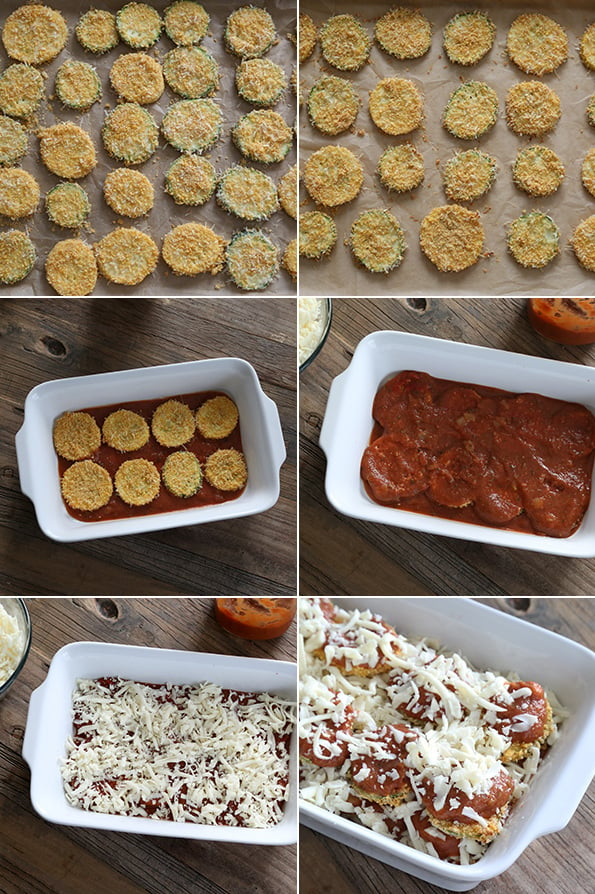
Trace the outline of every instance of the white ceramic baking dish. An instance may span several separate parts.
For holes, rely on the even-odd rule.
[[[363,452],[369,441],[373,425],[372,404],[377,390],[390,375],[402,370],[417,370],[450,380],[496,387],[514,392],[533,392],[559,399],[581,403],[595,413],[595,369],[577,364],[566,363],[451,341],[392,331],[378,331],[368,335],[357,345],[350,366],[332,382],[320,436],[320,444],[327,457],[325,484],[327,498],[339,512],[358,519],[474,541],[553,554],[580,557],[595,557],[595,507],[593,498],[578,530],[567,539],[542,536],[439,518],[376,504],[367,494],[360,476],[360,464]]]
[[[560,730],[560,736],[545,757],[527,793],[515,807],[502,832],[479,861],[471,866],[459,866],[443,862],[308,803],[300,799],[300,821],[309,827],[387,864],[450,891],[469,891],[481,882],[497,876],[506,871],[536,838],[561,830],[568,824],[595,772],[595,654],[571,640],[468,599],[452,598],[385,598],[336,599],[337,603],[346,608],[370,608],[406,635],[434,638],[446,648],[459,652],[478,668],[517,673],[521,679],[535,680],[554,692],[569,713]]]
[[[296,701],[296,666],[291,662],[93,642],[76,642],[63,647],[53,657],[46,679],[31,695],[23,745],[23,755],[31,770],[31,801],[36,812],[48,821],[66,825],[181,838],[265,845],[293,844],[297,839],[297,777],[295,732],[292,736],[289,795],[282,821],[276,825],[263,829],[203,825],[146,818],[107,815],[78,809],[68,804],[63,791],[59,763],[66,753],[66,738],[72,734],[72,695],[77,679],[111,676],[151,683],[197,683],[206,681],[241,691],[267,692]]]
[[[26,398],[24,422],[16,437],[16,447],[21,489],[33,502],[40,527],[48,537],[60,541],[75,541],[146,532],[241,517],[265,511],[275,504],[279,496],[279,472],[286,453],[277,407],[263,392],[254,368],[247,361],[237,358],[217,358],[208,360],[113,372],[46,382],[34,387]],[[57,457],[53,446],[52,435],[54,420],[65,411],[145,399],[166,397],[209,390],[218,390],[228,393],[238,406],[244,452],[248,469],[248,483],[244,492],[236,499],[219,504],[128,518],[82,523],[68,514],[60,493]]]

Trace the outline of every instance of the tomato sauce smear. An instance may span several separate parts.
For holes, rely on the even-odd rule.
[[[395,374],[384,383],[375,396],[373,408],[374,425],[369,444],[362,457],[361,474],[368,496],[379,504],[438,517],[564,539],[577,530],[589,505],[595,446],[595,416],[582,405],[530,393],[516,393],[490,387],[435,378],[427,373],[407,370]]]

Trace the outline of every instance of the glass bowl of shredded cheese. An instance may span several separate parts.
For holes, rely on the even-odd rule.
[[[332,298],[299,297],[299,316],[298,320],[299,330],[299,368],[300,372],[306,369],[318,355],[326,340],[330,330],[332,315]]]
[[[31,641],[31,626],[30,617],[24,600],[17,598],[1,598],[0,603],[0,699],[4,696],[17,678],[25,663],[29,652]]]

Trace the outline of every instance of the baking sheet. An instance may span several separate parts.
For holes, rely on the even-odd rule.
[[[434,26],[431,51],[419,60],[398,61],[373,44],[369,63],[359,72],[340,72],[323,63],[318,43],[311,59],[300,66],[300,97],[305,100],[312,84],[325,72],[352,80],[362,102],[353,129],[335,137],[326,137],[309,124],[304,101],[300,115],[300,164],[316,149],[331,142],[348,147],[360,158],[364,168],[364,185],[357,199],[332,211],[338,230],[338,241],[329,258],[317,261],[300,258],[300,293],[306,295],[506,295],[594,295],[595,275],[579,265],[568,242],[577,223],[595,212],[595,201],[582,186],[580,172],[583,157],[595,144],[595,129],[588,125],[585,113],[588,100],[595,92],[595,73],[585,69],[578,55],[578,46],[585,27],[595,20],[593,3],[581,0],[564,5],[547,0],[522,4],[476,2],[464,4],[428,3],[421,0],[413,5],[422,9]],[[442,185],[439,167],[456,151],[479,147],[496,157],[499,169],[495,184],[485,196],[465,206],[480,212],[485,234],[485,257],[468,270],[457,273],[440,273],[418,247],[420,222],[433,207],[448,204]],[[566,29],[569,37],[569,59],[555,73],[538,78],[524,74],[508,58],[505,48],[508,27],[518,14],[537,11],[552,17]],[[370,273],[357,267],[346,241],[352,221],[364,210],[386,208],[396,216],[404,230],[408,247],[400,267],[387,275]],[[368,94],[380,78],[394,76],[412,79],[424,96],[425,120],[419,129],[402,137],[390,137],[377,129],[368,114]],[[562,102],[562,115],[555,130],[541,138],[519,137],[509,130],[504,119],[504,99],[511,84],[530,79],[541,80],[557,92]],[[487,81],[500,98],[500,116],[494,128],[478,141],[463,141],[451,136],[441,125],[442,114],[451,92],[465,80]],[[542,270],[522,269],[506,250],[506,233],[509,223],[523,212],[535,209],[551,214],[560,229],[560,254]],[[455,13],[483,8],[498,26],[494,48],[478,65],[466,67],[450,64],[442,48],[443,27]],[[565,181],[552,197],[532,198],[513,185],[511,167],[519,148],[540,142],[556,151],[566,167]],[[387,146],[408,141],[414,143],[424,157],[426,176],[421,188],[400,196],[383,188],[374,172],[379,157]],[[301,2],[300,11],[310,14],[319,29],[329,16],[347,12],[360,17],[372,38],[376,19],[388,10],[391,4],[372,2],[363,9],[355,3]],[[301,185],[300,214],[316,208]]]
[[[226,239],[247,227],[259,227],[278,246],[280,261],[287,244],[296,236],[296,224],[282,209],[262,224],[246,222],[229,215],[217,206],[214,196],[203,206],[193,207],[176,205],[163,188],[165,172],[180,154],[161,137],[157,152],[145,164],[130,166],[148,176],[155,190],[155,205],[147,216],[139,219],[119,218],[105,203],[102,192],[103,181],[107,172],[122,166],[105,152],[100,135],[106,113],[117,104],[117,97],[109,82],[109,70],[119,54],[136,51],[122,42],[110,52],[100,56],[85,52],[76,39],[74,30],[80,16],[94,5],[116,12],[124,4],[124,0],[78,3],[74,0],[49,0],[48,5],[62,12],[68,24],[69,37],[65,48],[54,61],[39,68],[46,77],[46,98],[36,116],[34,128],[49,126],[60,121],[71,121],[90,133],[96,148],[98,166],[86,177],[77,181],[89,194],[92,210],[86,227],[79,232],[85,241],[93,244],[117,226],[134,227],[150,235],[160,248],[164,237],[174,226],[195,221],[209,226]],[[254,108],[239,98],[235,86],[235,69],[240,60],[226,51],[223,42],[225,20],[230,12],[244,3],[204,1],[211,18],[208,34],[200,45],[218,61],[220,76],[220,87],[211,97],[220,105],[224,120],[222,137],[204,157],[210,160],[218,173],[243,160],[231,140],[230,131],[239,118]],[[0,297],[19,296],[55,296],[44,275],[44,260],[55,242],[77,236],[76,231],[60,228],[50,223],[43,209],[44,196],[59,180],[39,162],[38,138],[30,133],[28,155],[19,163],[40,182],[42,197],[37,213],[29,220],[11,221],[0,218],[0,232],[15,228],[28,231],[37,251],[36,267],[23,281],[12,286],[0,286]],[[109,283],[99,275],[93,295],[134,296],[189,294],[246,294],[234,286],[224,271],[218,275],[203,274],[196,277],[176,276],[160,258],[156,271],[136,287],[127,287]],[[53,96],[56,70],[69,58],[85,61],[96,67],[103,89],[102,100],[85,113],[68,110]],[[287,37],[295,32],[296,12],[294,0],[279,0],[264,3],[257,0],[252,5],[265,6],[273,17],[279,38],[266,57],[282,66],[289,82],[295,62],[295,47]],[[250,166],[266,171],[276,183],[296,160],[295,144],[283,163],[270,165],[246,162]],[[274,108],[292,126],[295,120],[297,98],[289,85],[282,99]],[[283,268],[264,294],[291,295],[295,293],[295,284]],[[182,98],[166,87],[160,102],[144,107],[153,115],[159,125],[169,105]],[[159,41],[146,52],[162,61],[166,53],[175,46],[163,32]],[[0,28],[11,11],[23,5],[23,0],[3,0],[0,9]],[[0,43],[0,62],[2,69],[13,62]],[[148,0],[161,14],[168,4],[168,0]]]

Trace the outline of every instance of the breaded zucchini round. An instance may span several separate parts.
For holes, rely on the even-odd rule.
[[[590,99],[586,111],[588,123],[592,126],[595,126],[595,93]]]
[[[425,174],[424,160],[421,154],[412,143],[405,143],[388,147],[380,156],[377,167],[377,172],[382,184],[386,189],[398,192],[405,192],[415,189],[423,182]]]
[[[191,440],[195,432],[195,420],[193,412],[186,404],[174,399],[170,399],[159,405],[155,410],[152,417],[151,428],[153,435],[160,445],[167,447],[179,447]]]
[[[68,505],[75,509],[83,511],[95,511],[107,505],[113,493],[113,485],[109,472],[102,466],[90,460],[84,460],[75,463],[66,469],[61,479],[60,485],[63,498]]]
[[[322,27],[320,33],[320,43],[324,60],[337,69],[344,71],[357,71],[367,62],[371,47],[371,41],[366,30],[359,20],[351,15],[343,14],[330,17]]]
[[[146,459],[141,458],[123,461],[115,473],[114,480],[116,491],[120,498],[130,506],[144,506],[152,502],[159,494],[161,479],[159,472],[154,463]]]
[[[175,204],[194,206],[203,205],[211,196],[215,190],[217,182],[217,177],[215,169],[207,159],[192,154],[181,156],[173,162],[166,173],[165,182],[165,190],[174,200]]]
[[[273,20],[267,10],[252,6],[245,6],[237,9],[228,16],[223,36],[226,48],[231,53],[243,59],[259,57],[265,54],[270,48],[276,38],[276,32]]]
[[[552,218],[548,215],[539,211],[525,212],[510,224],[507,237],[508,248],[517,263],[526,268],[543,268],[558,254],[560,234],[559,230]]]
[[[334,207],[353,200],[359,193],[363,183],[363,169],[361,164],[354,154],[346,147],[329,145],[317,150],[309,157],[304,166],[304,186],[311,197],[316,203],[329,207]]]
[[[578,260],[584,268],[595,273],[595,215],[592,215],[579,223],[575,229],[571,241],[571,245]]]
[[[209,483],[219,490],[230,492],[239,490],[245,486],[248,477],[245,460],[242,453],[234,448],[217,450],[208,457],[205,466],[205,475]]]
[[[123,7],[116,13],[116,27],[121,40],[132,48],[139,49],[145,49],[151,47],[160,37],[162,26],[162,20],[157,10],[147,4],[139,2],[130,2]]]
[[[210,19],[209,15],[202,5],[194,0],[177,0],[166,8],[163,15],[164,29],[168,37],[178,46],[188,46],[199,44],[207,34]]]
[[[280,66],[268,59],[257,58],[244,60],[237,67],[235,77],[236,88],[239,96],[248,103],[258,107],[269,107],[275,105],[280,99],[287,86],[287,79],[284,71]]]
[[[217,203],[226,211],[248,221],[266,220],[279,209],[277,188],[273,180],[263,172],[252,168],[236,165],[226,170],[219,182],[216,195]]]
[[[318,259],[330,253],[336,244],[337,236],[337,229],[333,218],[328,214],[318,211],[313,211],[300,214],[299,237],[299,254],[312,259]]]
[[[219,107],[212,99],[183,100],[173,103],[168,109],[162,121],[161,129],[166,140],[177,150],[184,153],[194,152],[201,154],[215,144],[221,135],[223,117]]]
[[[154,202],[154,190],[152,184],[145,175],[138,171],[125,168],[120,168],[107,173],[103,187],[103,193],[106,203],[116,214],[130,218],[136,218],[146,215],[152,209]]]
[[[62,64],[56,73],[55,88],[58,99],[68,108],[81,111],[89,109],[93,104],[101,99],[102,91],[101,82],[95,68],[89,64],[78,60],[69,59]]]
[[[387,53],[401,60],[418,58],[424,55],[430,49],[432,37],[432,27],[430,22],[420,10],[402,7],[397,7],[384,14],[377,22],[375,28],[375,39],[379,46]]]
[[[34,113],[40,106],[44,93],[44,79],[40,72],[29,64],[15,63],[5,69],[0,77],[0,110],[5,114],[20,118],[24,118]]]
[[[595,148],[588,151],[583,161],[581,169],[581,176],[582,182],[586,190],[595,198]]]
[[[156,122],[146,109],[135,103],[125,103],[115,107],[106,117],[101,132],[104,148],[110,156],[123,163],[133,165],[142,163],[148,160],[157,149],[159,140],[159,131]]]
[[[405,240],[403,231],[397,219],[390,213],[384,210],[370,210],[362,213],[354,220],[351,227],[349,243],[356,260],[365,268],[373,273],[387,273],[399,266],[403,258],[405,247]]]
[[[496,26],[489,16],[485,12],[474,11],[457,14],[450,19],[444,29],[443,44],[448,59],[453,63],[463,65],[475,65],[492,49],[496,34]]]
[[[82,296],[90,294],[94,289],[97,279],[97,266],[93,249],[81,240],[73,238],[61,241],[54,245],[47,256],[45,264],[46,279],[59,296]]]
[[[138,413],[125,409],[120,409],[109,414],[104,421],[102,427],[102,437],[104,442],[114,449],[122,453],[135,451],[141,448],[148,442],[150,435],[149,427],[145,419]]]
[[[38,183],[32,175],[23,169],[14,167],[0,168],[0,215],[12,219],[18,219],[28,217],[36,211],[40,197],[40,189]]]
[[[88,196],[85,190],[78,184],[70,182],[64,182],[58,184],[49,191],[45,198],[45,208],[47,216],[52,223],[64,228],[76,228],[81,226],[89,216],[91,208]]]
[[[202,485],[202,469],[199,461],[193,453],[185,450],[169,454],[164,463],[161,472],[163,482],[167,490],[176,497],[187,498],[196,494]]]
[[[298,174],[297,165],[293,165],[279,181],[278,186],[278,196],[280,204],[285,213],[293,219],[297,219]]]
[[[208,96],[217,90],[219,82],[219,72],[217,63],[211,54],[202,48],[194,47],[177,47],[166,54],[163,65],[163,72],[165,79],[171,90],[186,99],[195,99]]]
[[[68,29],[64,17],[56,10],[41,4],[27,4],[18,8],[7,16],[2,32],[2,40],[8,56],[18,61],[34,65],[41,65],[54,59],[65,47],[68,36]]]
[[[307,110],[311,124],[324,134],[333,135],[340,133],[348,129],[356,119],[360,103],[357,92],[351,82],[345,79],[334,76],[322,76],[312,87],[308,95]]]
[[[5,166],[9,166],[14,164],[27,152],[28,136],[24,128],[20,123],[5,115],[0,115],[0,165]]]
[[[163,94],[165,87],[163,74],[160,63],[154,58],[143,52],[121,54],[115,61],[111,67],[109,75],[111,86],[120,98],[128,102],[145,105],[157,102]]]
[[[591,70],[595,70],[595,22],[587,27],[581,38],[580,45],[580,57],[585,67]]]
[[[186,223],[175,227],[164,238],[162,248],[163,259],[173,271],[177,275],[195,276],[202,273],[209,273],[214,276],[224,268],[226,241],[214,232],[210,227],[197,223]]]
[[[516,84],[509,88],[506,98],[506,120],[510,129],[519,135],[536,136],[541,136],[553,129],[560,117],[561,111],[561,104],[558,95],[544,83],[537,81],[524,81]]]
[[[287,245],[282,258],[281,265],[286,271],[294,282],[297,282],[298,264],[298,243],[297,239],[293,239]]]
[[[247,158],[253,161],[269,164],[281,162],[287,155],[291,149],[293,138],[292,130],[279,113],[266,109],[259,109],[251,112],[239,119],[232,130],[232,139],[237,149]]]
[[[484,233],[479,213],[465,208],[457,204],[435,207],[422,220],[420,231],[420,245],[427,258],[442,272],[458,272],[470,267],[478,261],[483,251]]]
[[[36,258],[35,248],[29,237],[23,232],[16,230],[10,230],[0,234],[0,283],[4,285],[11,285],[24,279],[32,271]]]
[[[507,36],[506,48],[510,59],[526,74],[541,75],[552,72],[568,59],[568,39],[565,30],[554,20],[544,15],[531,13],[518,16],[512,23]]]
[[[81,16],[75,30],[77,40],[84,49],[98,55],[103,54],[116,47],[119,42],[119,36],[116,25],[116,18],[114,14],[106,10],[101,10],[92,8]]]
[[[219,395],[206,401],[196,410],[196,425],[201,435],[206,438],[220,440],[229,436],[237,426],[239,418],[238,409],[234,401],[225,395]]]
[[[158,247],[150,236],[134,228],[119,228],[112,231],[95,244],[95,252],[99,271],[108,281],[118,284],[131,286],[139,284],[155,269],[159,256]]]
[[[279,272],[278,248],[259,230],[247,229],[234,235],[226,249],[226,258],[227,268],[231,278],[237,288],[246,291],[255,291],[267,288]]]
[[[58,455],[69,461],[77,461],[89,458],[99,449],[101,442],[101,431],[96,421],[92,415],[83,411],[70,412],[69,410],[56,419],[53,428],[53,444]]]
[[[447,131],[457,138],[465,140],[474,140],[485,134],[495,125],[498,115],[498,98],[496,93],[487,83],[475,81],[468,81],[461,85],[451,94],[443,115],[443,125]]]
[[[58,177],[68,180],[84,178],[96,166],[96,155],[94,145],[88,133],[81,128],[69,122],[62,122],[40,130],[39,134],[40,146],[40,157],[47,169]]]
[[[442,172],[444,190],[447,197],[451,202],[473,201],[485,194],[491,187],[495,179],[497,170],[497,163],[494,157],[482,151],[473,149],[455,153],[446,163]]]
[[[423,102],[420,92],[412,81],[400,78],[391,77],[382,79],[370,93],[369,102],[369,112],[376,126],[385,133],[392,135],[399,135],[408,133],[419,127],[423,118]]]
[[[299,16],[298,31],[298,57],[300,63],[305,61],[313,54],[317,39],[317,29],[311,17],[307,14],[300,12]]]
[[[564,178],[565,171],[564,166],[558,155],[550,148],[541,145],[527,146],[519,151],[513,165],[513,180],[516,186],[533,196],[547,196],[552,194],[558,189]]]

